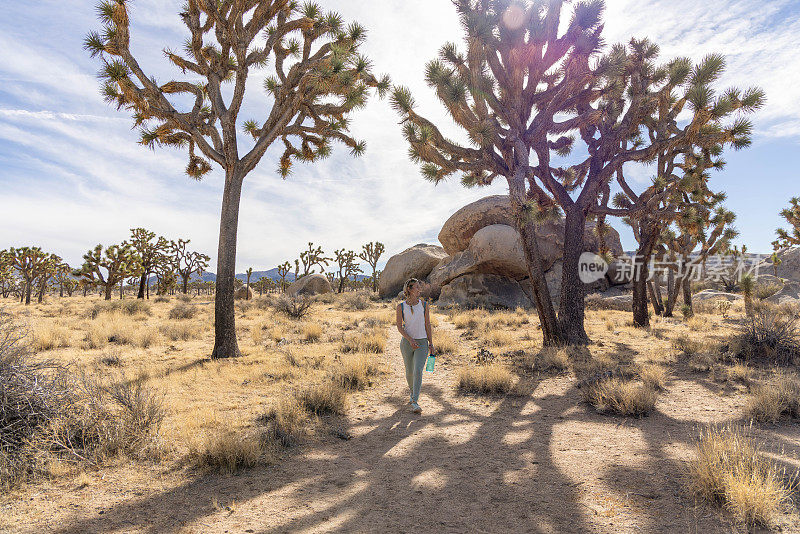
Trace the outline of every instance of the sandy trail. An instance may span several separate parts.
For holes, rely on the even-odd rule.
[[[438,358],[436,373],[425,373],[421,398],[424,414],[411,414],[399,348],[399,334],[391,327],[387,347],[388,375],[374,387],[353,395],[345,425],[351,440],[329,438],[290,454],[276,466],[249,470],[235,476],[211,475],[191,478],[185,475],[141,472],[140,482],[130,482],[130,467],[124,485],[116,486],[113,474],[104,485],[81,489],[58,487],[35,494],[28,503],[13,504],[18,513],[24,505],[41,510],[44,500],[52,500],[54,514],[34,519],[14,532],[259,532],[511,532],[730,532],[733,528],[719,511],[693,502],[682,484],[697,414],[717,412],[730,404],[697,379],[672,379],[653,416],[637,420],[597,415],[582,404],[573,378],[550,378],[538,383],[532,395],[486,398],[458,395],[454,389],[456,363],[465,363],[474,353]],[[798,429],[786,429],[779,437],[788,451],[797,451],[800,440]]]

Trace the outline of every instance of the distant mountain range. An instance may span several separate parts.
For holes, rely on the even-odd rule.
[[[253,284],[262,278],[266,277],[278,282],[280,278],[277,267],[266,271],[253,271],[250,279],[250,283]],[[216,273],[206,272],[199,278],[203,281],[216,281]],[[248,279],[246,273],[236,274],[236,278],[245,282]],[[287,282],[293,282],[295,278],[293,272],[287,274],[286,279]],[[362,275],[356,275],[359,281],[369,277],[368,276]],[[197,274],[192,276],[191,281],[195,281],[198,280]]]

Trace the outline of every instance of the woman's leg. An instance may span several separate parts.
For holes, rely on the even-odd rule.
[[[416,340],[420,347],[413,352],[413,383],[411,399],[414,404],[418,402],[421,387],[423,372],[427,359],[428,353],[428,342],[426,338],[422,340]]]
[[[413,369],[414,351],[409,342],[403,337],[400,344],[401,353],[404,361],[405,371],[407,381],[412,400],[413,400],[413,382],[414,374]]]

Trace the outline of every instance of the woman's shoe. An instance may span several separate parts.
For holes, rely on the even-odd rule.
[[[418,414],[422,413],[422,409],[417,403],[413,403],[412,406],[412,412],[416,414]]]

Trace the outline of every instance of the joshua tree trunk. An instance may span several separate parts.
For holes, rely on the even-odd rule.
[[[37,302],[41,304],[43,302],[44,292],[45,294],[46,283],[41,283],[40,286],[37,297]]]
[[[648,298],[647,295],[647,279],[649,276],[648,263],[653,251],[656,242],[657,232],[650,224],[642,223],[641,243],[634,259],[633,280],[633,314],[634,326],[639,327],[649,327],[649,317],[647,311]]]
[[[182,293],[184,294],[188,294],[188,284],[190,275],[184,276],[182,274]],[[237,213],[237,217],[238,219],[238,215]]]
[[[566,342],[573,344],[588,344],[590,341],[584,327],[584,307],[585,287],[579,276],[579,264],[584,245],[585,214],[580,208],[574,207],[566,212],[565,226],[563,265],[562,274],[560,304],[558,317],[561,334]]]
[[[226,175],[221,214],[218,254],[218,270],[216,284],[215,311],[215,344],[211,358],[227,358],[240,356],[236,335],[234,295],[235,279],[235,264],[237,245],[238,221],[243,177],[233,169],[229,169]]]
[[[691,281],[688,279],[684,279],[682,285],[684,306],[687,306],[689,311],[689,316],[693,316],[693,308],[691,286]]]
[[[654,281],[650,280],[652,281],[647,281],[647,287],[650,299],[652,303],[654,312],[657,315],[662,315],[664,312],[660,295],[660,290],[658,286],[658,281]]]
[[[677,302],[677,298],[686,280],[685,276],[680,276],[675,279],[674,285],[668,296],[668,300],[665,306],[664,313],[664,317],[673,317],[675,307]]]
[[[112,296],[112,292],[114,288],[114,287],[111,283],[107,284],[106,283],[104,295],[105,300],[111,300]]]
[[[539,316],[543,338],[543,345],[556,345],[564,343],[544,275],[543,264],[535,232],[535,224],[526,218],[525,204],[526,200],[525,189],[525,169],[520,167],[513,178],[508,180],[512,211],[517,229],[521,234],[528,272],[532,285],[534,302]]]
[[[139,288],[137,296],[138,299],[144,299],[145,297],[145,288],[147,280],[149,273],[145,272],[142,276],[140,280]]]
[[[25,304],[28,305],[31,303],[32,289],[33,289],[32,284],[32,282],[28,281],[25,285],[25,292],[24,296],[25,300]]]
[[[376,293],[378,292],[377,279],[377,270],[373,267],[372,282],[373,292]]]

